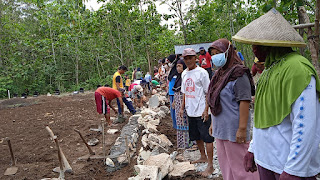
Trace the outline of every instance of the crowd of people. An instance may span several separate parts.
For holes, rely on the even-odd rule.
[[[136,108],[141,108],[145,100],[144,92],[151,92],[153,87],[161,88],[166,91],[170,102],[170,109],[173,127],[177,132],[177,149],[198,148],[201,154],[201,158],[191,163],[208,163],[206,170],[200,175],[207,176],[213,173],[213,142],[216,143],[218,160],[224,180],[293,180],[308,179],[316,180],[316,176],[320,171],[320,101],[319,97],[320,89],[320,82],[318,74],[312,64],[305,58],[291,48],[305,46],[304,40],[276,10],[272,10],[249,24],[234,35],[232,40],[252,45],[254,64],[251,69],[245,66],[243,56],[228,39],[219,39],[213,42],[207,50],[202,47],[196,50],[189,48],[185,49],[182,54],[174,54],[159,60],[158,65],[154,67],[153,77],[148,71],[144,77],[140,67],[133,71],[131,80],[127,75],[124,86],[121,76],[128,69],[122,65],[114,75],[112,88],[100,87],[95,91],[98,113],[109,113],[109,105],[113,98],[117,100],[119,114],[123,113],[123,102],[133,115],[137,112],[125,94],[125,90],[129,91],[129,97],[133,99]],[[250,107],[254,107],[254,121],[251,120]]]

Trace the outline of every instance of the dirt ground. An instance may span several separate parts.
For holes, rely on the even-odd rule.
[[[61,148],[73,169],[73,174],[66,174],[66,179],[82,180],[101,179],[126,179],[133,175],[133,164],[113,173],[107,173],[105,172],[102,160],[77,161],[78,158],[89,153],[79,136],[74,130],[75,128],[81,131],[86,140],[92,138],[96,138],[102,141],[102,134],[98,132],[88,131],[92,127],[97,128],[102,118],[96,111],[93,93],[89,93],[74,95],[51,96],[30,97],[26,99],[17,98],[8,100],[0,101],[0,179],[29,180],[58,177],[60,175],[53,172],[52,169],[59,166],[57,150],[55,144],[51,141],[48,133],[45,128],[47,124],[58,137]],[[6,137],[10,138],[19,169],[16,175],[12,176],[3,176],[4,171],[10,166],[11,160],[8,147],[6,142],[2,139]],[[106,138],[107,150],[111,147],[120,133],[112,135],[107,134]],[[102,154],[102,142],[92,148],[98,154]],[[116,128],[120,130],[126,124],[124,123],[111,128]],[[115,114],[111,109],[111,116]]]
[[[26,99],[17,98],[0,101],[0,180],[33,180],[37,179],[58,177],[60,175],[51,170],[59,165],[56,147],[45,128],[47,124],[58,137],[61,147],[73,170],[72,174],[66,173],[66,180],[98,180],[102,179],[119,180],[124,180],[131,176],[134,176],[134,166],[136,163],[136,159],[132,159],[130,164],[118,171],[111,173],[107,173],[104,168],[102,160],[77,161],[78,158],[88,154],[87,149],[74,129],[79,129],[82,133],[86,140],[93,138],[99,139],[100,143],[92,148],[96,153],[102,155],[102,134],[99,132],[89,131],[90,128],[97,128],[102,118],[96,111],[93,93],[89,92],[76,95],[65,95],[46,97],[48,96],[30,97]],[[10,138],[19,169],[16,175],[12,176],[4,176],[5,169],[10,167],[11,160],[7,144],[4,140],[5,136]],[[162,120],[158,128],[162,134],[166,134],[173,144],[176,144],[176,133],[172,126],[171,119],[169,115]],[[119,133],[113,135],[107,134],[106,136],[107,152],[114,143]],[[183,178],[188,180],[199,179],[204,179],[196,175],[192,175],[194,176]],[[125,123],[112,127],[121,130]],[[115,115],[111,109],[111,116]],[[175,151],[174,147],[169,151]],[[125,115],[130,116],[130,114]]]

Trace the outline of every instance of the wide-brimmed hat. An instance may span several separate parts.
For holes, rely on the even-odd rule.
[[[268,46],[287,47],[302,47],[307,46],[303,39],[299,34],[289,23],[277,10],[271,9],[269,12],[255,20],[240,30],[237,34],[232,37],[233,40],[244,43],[248,44]]]

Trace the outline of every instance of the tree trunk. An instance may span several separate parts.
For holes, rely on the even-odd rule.
[[[316,19],[315,21],[315,29],[314,38],[312,38],[313,36],[313,31],[311,27],[307,28],[307,34],[309,43],[308,44],[309,49],[311,54],[312,62],[318,73],[319,74],[318,57],[318,52],[319,34],[319,21],[318,23]],[[304,7],[302,6],[300,6],[299,9],[299,14],[301,15],[301,19],[303,19],[304,23],[310,23],[310,20],[308,16]],[[317,9],[318,11],[318,6]],[[317,27],[318,25],[318,29]],[[317,17],[316,18],[317,20]]]
[[[316,5],[316,10],[315,27],[315,39],[314,37],[315,50],[316,52],[313,58],[312,57],[313,63],[314,65],[317,70],[318,74],[319,77],[320,73],[319,60],[318,62],[319,58],[319,26],[320,10],[320,0],[317,0]]]
[[[118,34],[119,43],[119,47],[120,57],[121,65],[123,65],[124,64],[123,59],[123,55],[122,44],[120,32],[120,28],[118,22],[116,22]]]
[[[101,79],[101,75],[99,67],[99,54],[98,52],[96,59],[96,64],[99,77],[99,79]]]
[[[187,41],[187,31],[183,17],[182,8],[182,4],[181,0],[177,0],[176,3],[177,3],[177,7],[179,16],[181,22],[182,30],[184,38],[184,44],[185,44],[189,43]]]
[[[300,24],[304,24],[306,23],[305,16],[306,14],[304,6],[299,6],[298,8],[297,6],[298,12],[299,25]],[[304,55],[305,47],[300,47],[299,49],[300,51],[300,53],[303,57]],[[302,38],[303,38],[304,33],[304,29],[299,29],[299,33]]]
[[[51,45],[53,56],[53,58],[55,66],[56,68],[57,63],[56,62],[55,53],[54,42],[52,30],[50,21],[49,20],[49,14],[47,11],[47,22],[49,26],[50,38],[52,42],[51,41]]]
[[[77,87],[79,83],[79,60],[80,58],[79,57],[78,42],[76,44],[76,60],[75,69],[76,83]],[[77,40],[78,41],[78,37]]]
[[[1,31],[3,31],[2,22],[2,0],[0,0],[0,43],[1,41],[2,40],[2,36],[3,32]],[[2,45],[2,43],[1,43],[0,44],[0,67],[2,67],[4,63],[3,64],[2,53],[2,48],[3,50]]]
[[[144,24],[145,40],[145,45],[147,57],[148,63],[148,68],[150,73],[151,71],[151,67],[150,56],[149,49],[147,41],[148,38],[147,33],[146,22],[145,22],[146,20],[143,14],[142,15],[142,11],[141,12],[140,10],[140,15],[143,16],[144,21],[143,25]],[[140,6],[141,10],[142,10],[142,5],[140,2]]]

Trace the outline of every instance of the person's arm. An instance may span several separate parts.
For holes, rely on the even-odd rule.
[[[257,171],[257,167],[254,160],[254,147],[253,140],[251,140],[250,143],[249,147],[246,154],[245,155],[243,163],[244,167],[246,172],[253,172]]]
[[[247,126],[249,115],[249,111],[250,101],[240,101],[239,108],[239,127],[236,134],[236,142],[239,143],[246,143],[246,136]]]
[[[121,78],[122,77],[118,76],[116,78],[116,84],[117,90],[120,90],[120,86]]]
[[[248,77],[246,73],[241,77],[237,78],[236,82],[234,86],[235,99],[239,104],[239,126],[236,135],[236,142],[239,143],[246,143],[247,133],[247,125],[249,117],[249,108],[251,100],[251,85]]]
[[[314,156],[317,154],[319,141],[319,115],[319,93],[317,97],[316,86],[316,82],[313,76],[310,83],[307,87],[301,94],[292,106],[292,111],[290,115],[290,119],[292,122],[292,136],[290,144],[290,152],[287,158],[284,168],[284,172],[290,175],[301,177],[308,177],[313,175],[308,174],[312,163],[311,159],[318,158]]]
[[[180,117],[183,117],[184,112],[185,108],[185,94],[183,94],[183,98],[180,110],[180,114],[179,112]]]
[[[205,108],[203,114],[202,113],[203,122],[207,121],[209,118],[208,112],[209,106],[207,102],[207,95],[210,82],[209,75],[207,71],[206,70],[203,74],[203,77],[201,82],[202,84],[205,96],[205,105],[206,103]]]
[[[207,95],[206,97],[205,100],[206,98],[205,104],[206,102],[205,109],[202,115],[203,121],[204,122],[208,120],[209,118],[209,116],[208,111],[209,107],[207,99]]]
[[[116,109],[112,106],[112,100],[110,100],[108,104],[109,104],[110,108],[117,114],[118,113]]]

